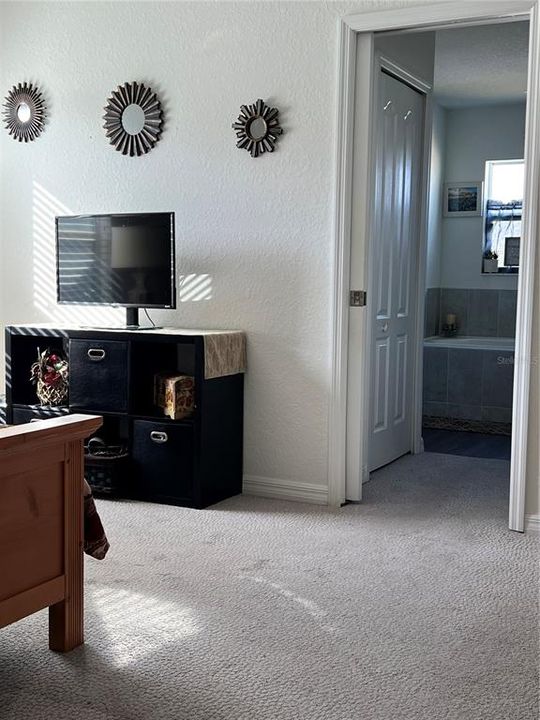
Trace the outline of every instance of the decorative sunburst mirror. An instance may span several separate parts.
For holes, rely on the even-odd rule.
[[[148,153],[160,139],[163,124],[161,105],[155,93],[143,84],[132,82],[119,86],[112,94],[105,107],[104,127],[111,144],[120,152],[125,155],[138,156]]]
[[[45,107],[42,95],[38,88],[25,82],[12,87],[5,99],[3,107],[3,112],[5,127],[15,140],[27,142],[35,140],[44,129]]]
[[[279,124],[279,110],[266,105],[262,99],[258,99],[253,105],[241,105],[241,112],[236,122],[232,124],[238,138],[237,147],[249,151],[252,157],[257,157],[265,152],[273,152],[275,148],[275,143],[283,131]]]

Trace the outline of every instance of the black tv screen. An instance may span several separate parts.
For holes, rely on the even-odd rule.
[[[150,307],[176,308],[175,283],[175,262],[174,213],[150,213],[146,214],[101,215],[82,215],[56,218],[57,280],[57,299],[60,304],[77,304],[108,305],[128,307]]]

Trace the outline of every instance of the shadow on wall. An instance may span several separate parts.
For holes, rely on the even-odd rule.
[[[116,325],[122,323],[125,314],[121,309],[106,307],[72,306],[58,305],[56,297],[56,257],[55,234],[55,217],[61,215],[74,215],[73,211],[62,203],[39,183],[34,180],[32,193],[33,223],[33,302],[36,309],[50,321],[62,327],[77,324],[87,325],[106,324]]]

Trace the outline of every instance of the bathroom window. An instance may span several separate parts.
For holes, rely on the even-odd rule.
[[[502,160],[486,162],[485,189],[484,259],[483,272],[518,273],[524,187],[524,160],[518,160]],[[486,259],[491,259],[492,263],[486,263]],[[497,256],[495,265],[493,254]]]

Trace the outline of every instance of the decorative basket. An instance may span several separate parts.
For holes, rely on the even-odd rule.
[[[32,365],[30,371],[30,381],[36,385],[36,394],[42,406],[59,406],[67,399],[68,393],[68,363],[61,351],[48,348],[42,352],[38,346],[37,351],[37,359]]]
[[[67,398],[68,392],[68,388],[67,384],[64,385],[54,386],[46,384],[42,379],[37,379],[36,393],[41,405],[44,406],[52,405],[50,406],[62,405],[63,401]]]
[[[100,438],[95,437],[90,439],[85,447],[85,477],[95,495],[105,495],[112,496],[120,493],[125,485],[129,455],[124,445],[108,445]]]

